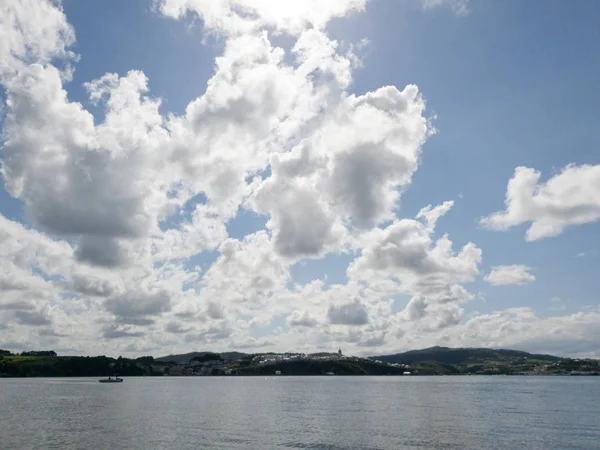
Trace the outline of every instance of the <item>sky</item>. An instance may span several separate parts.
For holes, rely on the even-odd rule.
[[[292,3],[275,0],[110,0],[98,1],[10,0],[0,3],[0,348],[12,350],[53,349],[60,354],[159,355],[192,351],[337,351],[358,355],[377,355],[433,346],[510,348],[578,357],[600,357],[599,247],[600,225],[600,140],[596,126],[599,121],[600,3],[583,1],[397,0],[307,0]]]

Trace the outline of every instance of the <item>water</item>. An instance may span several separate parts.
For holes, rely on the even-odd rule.
[[[236,448],[259,449],[282,448],[329,449],[600,449],[600,377],[479,377],[317,377],[127,378],[123,384],[101,384],[95,379],[0,379],[0,449],[163,449]]]

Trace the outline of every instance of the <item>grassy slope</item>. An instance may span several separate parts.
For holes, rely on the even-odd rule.
[[[453,365],[464,366],[513,363],[518,361],[539,362],[552,362],[561,360],[563,358],[547,355],[530,354],[526,352],[511,350],[503,350],[480,348],[459,348],[433,347],[427,349],[417,350],[391,355],[384,355],[371,357],[374,359],[390,363],[415,364],[419,364],[429,362],[434,362],[445,365]]]

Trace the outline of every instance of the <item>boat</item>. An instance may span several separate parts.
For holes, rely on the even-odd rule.
[[[113,379],[110,375],[108,379],[100,379],[99,382],[102,383],[119,383],[123,382],[123,379],[117,376],[116,375]]]

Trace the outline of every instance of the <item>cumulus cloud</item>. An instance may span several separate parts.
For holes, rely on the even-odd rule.
[[[51,322],[45,313],[41,311],[31,311],[19,309],[14,312],[15,317],[21,324],[28,325],[36,326],[45,325],[49,325]]]
[[[575,356],[600,357],[597,345],[599,334],[600,314],[596,311],[575,313],[564,317],[540,317],[530,308],[511,308],[506,310],[474,316],[462,326],[450,331],[447,336],[450,343],[462,342],[466,345],[476,345],[489,347],[522,348],[530,351]]]
[[[490,273],[483,278],[492,285],[522,285],[535,281],[535,276],[531,274],[531,268],[525,265],[515,264],[517,265],[510,265],[496,266],[491,269]]]
[[[369,321],[368,314],[363,304],[357,299],[350,303],[339,305],[331,305],[328,310],[327,315],[330,323],[340,325],[366,325]]]
[[[0,6],[0,80],[5,77],[9,77],[31,63],[46,63],[55,58],[73,58],[74,54],[67,49],[75,42],[75,36],[73,28],[69,25],[60,5],[50,0],[4,0]]]
[[[208,314],[217,318],[224,315],[222,303],[247,304],[259,305],[267,299],[271,293],[284,288],[289,278],[288,266],[273,252],[273,244],[266,231],[260,231],[245,237],[242,241],[230,238],[223,242],[219,248],[220,255],[203,277],[200,283],[202,289],[201,296],[206,299],[206,306]],[[216,298],[220,305],[214,304]]]
[[[189,350],[266,349],[328,350],[339,342],[359,353],[444,340],[460,342],[485,336],[485,326],[468,335],[486,320],[502,329],[489,342],[502,342],[510,328],[504,316],[517,316],[520,322],[550,323],[522,312],[501,312],[492,317],[465,318],[463,305],[474,297],[465,286],[478,276],[483,252],[472,242],[455,250],[449,236],[437,231],[439,218],[450,212],[454,202],[426,206],[413,218],[402,218],[397,209],[419,166],[424,144],[435,131],[427,115],[425,100],[417,85],[385,86],[358,95],[352,92],[354,70],[362,64],[351,43],[338,42],[327,33],[328,22],[365,10],[367,0],[281,2],[274,0],[158,0],[157,12],[172,19],[199,18],[206,33],[218,35],[221,46],[206,88],[179,114],[163,114],[161,99],[154,96],[144,72],[107,73],[84,84],[93,111],[70,99],[66,87],[75,35],[57,1],[9,0],[0,6],[0,82],[6,95],[1,171],[6,192],[23,203],[25,225],[0,215],[0,319],[3,341],[33,348],[47,342],[87,353],[136,353],[159,349]],[[529,221],[542,230],[593,221],[595,191],[562,180],[574,170],[592,185],[596,172],[592,166],[567,167],[554,189],[552,182],[532,188],[531,200],[507,196],[507,212],[490,216],[489,226],[500,229]],[[347,281],[336,283],[325,278],[299,283],[292,276],[295,267],[326,256],[346,263]],[[267,227],[236,238],[228,235],[228,227],[242,213],[264,217]],[[466,12],[467,1],[424,0],[425,8],[447,5],[457,13]],[[594,316],[563,319],[592,324]],[[393,313],[393,305],[404,303],[404,309]],[[255,338],[257,329],[269,336]],[[526,208],[533,201],[535,216]]]
[[[107,297],[116,292],[117,286],[109,280],[90,274],[74,272],[72,275],[72,280],[71,285],[72,289],[81,294],[89,296]]]
[[[8,111],[4,124],[6,139],[2,150],[4,155],[2,170],[6,190],[14,196],[24,201],[28,215],[34,224],[54,235],[80,239],[76,256],[83,261],[108,266],[118,265],[127,259],[132,250],[119,240],[146,237],[155,225],[161,209],[167,201],[165,192],[149,187],[161,180],[158,164],[152,155],[165,133],[160,126],[162,119],[158,113],[158,102],[141,96],[147,88],[145,75],[134,71],[122,78],[110,76],[110,80],[91,88],[92,95],[106,95],[107,115],[104,123],[96,127],[92,115],[77,104],[68,101],[58,71],[52,66],[33,65],[20,71],[6,86]],[[56,173],[62,174],[57,181]]]
[[[300,312],[296,311],[288,317],[288,324],[292,327],[307,327],[309,328],[316,327],[319,323],[317,319],[309,314],[308,311]]]
[[[29,310],[36,309],[34,305],[28,302],[24,301],[14,301],[12,302],[6,302],[0,303],[0,310]]]
[[[207,28],[219,32],[231,34],[236,33],[249,33],[263,27],[273,27],[279,31],[295,34],[300,33],[308,28],[321,29],[333,18],[346,16],[349,12],[364,10],[366,0],[339,0],[327,2],[322,2],[318,0],[308,0],[291,4],[286,4],[273,0],[216,0],[209,3],[199,0],[160,0],[159,6],[162,13],[173,18],[181,18],[189,11],[193,11],[198,14]]]
[[[3,263],[4,274],[12,273],[16,277],[25,277],[36,276],[28,269],[35,268],[39,271],[48,275],[59,275],[69,271],[72,266],[73,250],[68,243],[51,239],[46,235],[7,218],[0,214],[0,257]],[[27,283],[30,287],[33,283]]]
[[[189,332],[191,328],[187,328],[185,327],[180,323],[175,321],[171,321],[166,324],[166,325],[164,329],[166,332],[176,334]]]
[[[441,205],[433,207],[429,205],[421,210],[414,219],[397,219],[385,228],[378,228],[366,233],[355,245],[362,249],[361,255],[350,264],[347,271],[350,279],[360,283],[368,283],[371,288],[365,295],[376,296],[382,299],[400,294],[408,296],[409,300],[401,312],[381,322],[381,326],[394,334],[401,336],[408,332],[430,332],[455,326],[462,320],[464,313],[463,304],[472,300],[475,296],[465,289],[464,284],[474,281],[478,274],[482,256],[481,250],[474,243],[468,243],[458,252],[454,252],[452,242],[446,234],[434,241],[435,227],[437,220],[451,209],[453,202],[446,202]]]
[[[163,291],[145,293],[141,292],[129,292],[124,294],[120,294],[109,298],[104,302],[106,309],[118,317],[126,319],[134,319],[139,317],[155,315],[170,310],[171,306],[169,294]]]
[[[64,337],[67,335],[59,333],[58,333],[54,330],[51,328],[43,328],[38,331],[38,335],[42,337],[47,337],[51,338]]]
[[[411,219],[397,219],[385,228],[377,228],[366,234],[360,244],[362,248],[362,255],[355,260],[348,269],[349,276],[358,279],[386,276],[398,280],[407,294],[422,294],[438,296],[441,301],[452,295],[465,296],[458,284],[472,281],[479,273],[478,269],[483,252],[472,243],[466,244],[458,253],[454,253],[448,236],[444,235],[435,241],[432,239],[435,221],[452,207],[452,203],[448,202],[434,208],[429,206],[420,211],[416,217],[423,219],[425,223]]]
[[[210,318],[215,319],[222,319],[225,317],[225,313],[223,307],[217,303],[209,301],[207,306],[206,313]]]
[[[512,178],[509,180],[505,199],[506,209],[492,214],[481,219],[481,224],[490,229],[498,231],[505,231],[512,227],[525,223],[531,223],[526,233],[526,241],[533,241],[558,236],[567,227],[599,221],[600,217],[600,165],[581,165],[569,164],[558,173],[544,182],[540,182],[541,173],[529,167],[517,167]]]

